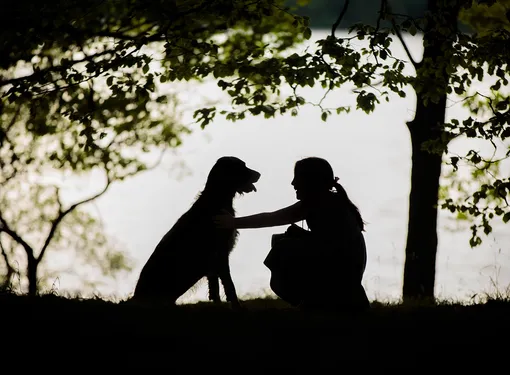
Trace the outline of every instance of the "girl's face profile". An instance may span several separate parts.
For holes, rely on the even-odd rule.
[[[296,192],[296,198],[299,200],[308,199],[318,195],[321,195],[326,192],[329,192],[330,188],[326,181],[333,180],[333,172],[325,169],[322,164],[314,165],[310,163],[306,165],[297,165],[294,169],[294,177],[291,183]]]
[[[307,194],[309,190],[307,185],[305,176],[303,176],[303,173],[299,173],[297,169],[294,172],[294,177],[291,183],[291,184],[294,188],[296,192],[296,197],[299,201],[300,200],[307,196]]]

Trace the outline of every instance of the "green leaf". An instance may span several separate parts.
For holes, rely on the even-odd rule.
[[[303,33],[303,37],[308,40],[311,38],[312,32],[310,28],[306,28]]]
[[[502,219],[504,223],[506,223],[510,221],[510,212],[508,212],[504,214]]]
[[[458,170],[458,165],[459,157],[451,157],[451,163],[455,171]]]
[[[496,109],[500,111],[505,111],[507,108],[509,103],[505,101],[501,101],[503,102],[499,102],[496,106]]]

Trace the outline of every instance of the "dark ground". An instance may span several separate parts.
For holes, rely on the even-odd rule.
[[[332,368],[348,373],[385,372],[444,372],[479,369],[507,373],[510,361],[510,300],[494,300],[478,305],[445,304],[415,306],[374,304],[370,312],[355,317],[334,313],[303,312],[289,307],[279,300],[259,299],[244,301],[245,311],[233,312],[227,304],[202,303],[172,307],[143,306],[122,302],[117,303],[91,299],[71,299],[50,295],[32,298],[0,293],[1,350],[0,357],[5,369],[36,369],[41,372],[63,369],[71,373],[89,368],[102,372],[112,368],[115,372],[139,369],[146,370],[159,368],[193,373],[219,369],[244,373],[262,369],[266,372],[273,368],[295,370],[299,373]]]

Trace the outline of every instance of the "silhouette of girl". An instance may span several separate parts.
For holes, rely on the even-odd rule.
[[[363,310],[369,307],[369,302],[361,282],[366,266],[366,249],[363,235],[364,223],[358,209],[350,200],[345,190],[334,175],[331,165],[324,158],[310,157],[295,162],[294,177],[291,183],[296,191],[297,203],[273,212],[267,212],[241,217],[234,217],[229,214],[216,215],[214,220],[217,227],[236,229],[270,227],[291,224],[285,233],[273,235],[272,248],[264,262],[271,271],[270,285],[275,294],[292,305],[307,308],[338,308],[344,310]],[[303,229],[294,224],[305,219],[309,230]]]

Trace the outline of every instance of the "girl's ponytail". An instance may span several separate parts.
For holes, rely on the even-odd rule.
[[[363,231],[365,230],[365,223],[363,220],[358,208],[357,207],[349,198],[347,194],[347,193],[343,187],[338,181],[338,177],[334,178],[333,186],[335,189],[339,199],[343,202],[350,206],[356,216],[357,222],[362,232]]]

